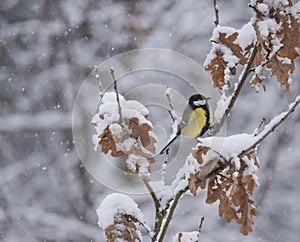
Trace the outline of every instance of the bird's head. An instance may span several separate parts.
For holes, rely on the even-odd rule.
[[[207,101],[211,98],[210,97],[206,97],[200,94],[196,94],[192,95],[189,99],[189,105],[193,108],[202,107],[200,106],[205,106],[207,105]]]

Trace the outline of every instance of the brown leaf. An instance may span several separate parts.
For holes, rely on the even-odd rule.
[[[220,217],[224,217],[224,220],[229,223],[230,222],[234,219],[237,219],[237,215],[235,209],[231,207],[231,203],[229,199],[224,192],[223,193],[219,200],[220,200],[219,209],[219,215]]]
[[[297,51],[296,52],[296,48],[300,48],[300,24],[295,17],[290,15],[286,15],[285,18],[286,18],[282,25],[282,29],[280,33],[279,34],[283,36],[282,42],[283,46],[279,53],[280,57],[286,57],[290,59],[294,62],[294,61],[299,55]],[[291,71],[292,72],[294,71],[294,67]]]
[[[221,89],[226,84],[224,79],[225,73],[224,73],[227,66],[227,62],[224,60],[223,56],[224,54],[222,50],[218,49],[216,49],[214,55],[215,53],[215,58],[210,61],[210,63],[205,66],[205,69],[206,71],[210,71],[212,74],[213,86],[218,88]]]
[[[253,193],[254,189],[257,185],[256,182],[251,175],[247,172],[249,162],[258,167],[258,161],[256,157],[256,150],[254,149],[247,153],[244,157],[240,158],[240,164],[238,170],[234,163],[230,163],[226,169],[222,171],[222,175],[217,175],[210,178],[207,187],[207,194],[206,203],[210,204],[219,200],[219,216],[223,217],[225,221],[230,222],[234,219],[237,223],[241,225],[241,232],[245,235],[252,231],[253,219],[258,213],[256,209],[253,205],[254,202],[249,198]]]
[[[100,140],[99,143],[101,146],[101,151],[106,154],[107,154],[110,149],[111,151],[111,155],[114,157],[121,157],[125,155],[125,153],[116,149],[116,144],[114,138],[111,133],[108,127],[107,127],[99,137]]]
[[[238,34],[239,33],[235,32],[234,33],[228,36],[227,35],[226,33],[219,33],[219,41],[223,44],[229,48],[236,57],[241,58],[243,57],[242,50],[242,49],[239,45],[234,43],[234,42],[237,38]]]
[[[217,185],[216,186],[215,179],[217,178],[211,178],[208,184],[207,194],[206,203],[211,204],[217,201],[221,196],[221,187]]]
[[[276,76],[277,77],[277,81],[279,82],[281,86],[285,87],[285,93],[288,94],[289,92],[290,85],[288,81],[289,81],[289,75],[292,68],[293,70],[293,65],[290,63],[284,63],[277,58],[277,56],[274,56],[271,60],[271,61],[265,66],[271,70],[271,72],[272,76]]]
[[[263,49],[262,44],[258,44],[257,48],[257,52],[254,59],[252,66],[252,67],[256,66],[260,66],[262,64],[266,61],[266,55]]]
[[[209,148],[201,145],[197,145],[199,146],[197,148],[192,150],[192,154],[195,159],[196,157],[197,162],[200,164],[204,163],[203,162],[203,157],[209,150]]]
[[[263,82],[266,78],[263,74],[263,69],[262,69],[257,73],[255,73],[255,74],[252,78],[249,85],[252,89],[253,87],[255,91],[257,94],[259,90],[258,89],[261,85],[264,91],[266,91],[266,87]]]
[[[189,189],[193,196],[196,196],[197,192],[196,194],[198,188],[197,183],[197,178],[195,174],[190,174],[190,176],[188,180],[188,185]]]
[[[105,235],[107,240],[105,241],[110,242],[122,241],[133,242],[142,241],[140,234],[140,233],[137,232],[136,224],[134,223],[138,221],[133,217],[131,215],[123,214],[117,214],[114,218],[114,223],[105,228]]]

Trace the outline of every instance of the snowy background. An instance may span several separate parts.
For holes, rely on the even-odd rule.
[[[202,64],[210,47],[210,38],[214,25],[213,0],[159,1],[55,0],[1,0],[0,5],[0,241],[14,242],[19,241],[105,241],[102,232],[97,226],[96,210],[105,195],[113,192],[95,181],[84,168],[78,158],[72,142],[71,117],[76,94],[82,82],[94,66],[119,53],[133,49],[145,47],[167,48],[178,51]],[[254,196],[260,214],[255,218],[254,232],[246,237],[242,236],[236,223],[228,224],[218,217],[217,207],[204,204],[204,196],[192,197],[185,196],[178,208],[170,228],[167,241],[178,231],[191,231],[197,229],[200,217],[205,217],[200,241],[298,241],[300,237],[300,178],[299,174],[300,166],[300,110],[294,113],[259,149],[261,168],[258,174],[261,185]],[[245,87],[227,124],[227,133],[252,132],[264,116],[268,120],[285,109],[300,90],[298,61],[290,95],[286,96],[275,80],[267,81],[267,93],[257,93]],[[219,2],[220,24],[239,28],[248,22],[252,14],[246,0],[224,0]],[[154,210],[149,197],[134,196],[151,225]]]

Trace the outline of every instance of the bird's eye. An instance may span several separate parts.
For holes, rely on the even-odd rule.
[[[193,103],[195,106],[199,106],[204,105],[206,104],[206,100],[196,100],[198,101],[193,101]]]

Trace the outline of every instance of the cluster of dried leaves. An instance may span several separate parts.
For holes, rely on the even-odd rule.
[[[248,26],[248,31],[242,31],[246,29],[235,30],[231,28],[221,27],[216,27],[213,41],[213,47],[206,61],[205,69],[211,72],[214,86],[221,89],[225,86],[230,86],[232,77],[236,75],[238,65],[244,66],[249,64],[251,54],[255,51],[255,55],[250,64],[253,75],[250,81],[250,84],[257,92],[260,85],[265,91],[265,86],[263,82],[266,78],[267,72],[272,76],[276,76],[278,82],[285,88],[285,92],[288,94],[291,80],[290,75],[295,71],[295,60],[299,55],[295,49],[300,47],[300,19],[299,6],[294,5],[291,0],[279,1],[255,0],[250,7],[254,10],[255,14]]]
[[[106,241],[109,242],[123,241],[132,242],[140,242],[142,241],[142,237],[140,232],[137,228],[137,224],[139,224],[139,222],[136,218],[131,215],[125,214],[116,214],[114,218],[114,223],[108,226],[105,230]]]
[[[132,174],[137,173],[144,179],[149,179],[150,173],[150,164],[155,162],[153,155],[155,152],[155,147],[154,145],[156,141],[153,136],[151,136],[149,132],[153,129],[147,124],[139,124],[139,120],[135,117],[128,119],[124,119],[123,124],[113,123],[107,126],[103,133],[99,135],[99,143],[101,146],[101,151],[106,154],[110,151],[113,157],[120,157],[127,156],[126,165],[127,163],[128,172]],[[101,116],[100,119],[104,119],[104,116]],[[126,145],[127,140],[129,145],[127,147]],[[135,164],[131,164],[133,160]]]
[[[97,137],[97,141],[101,147],[101,151],[105,154],[109,153],[114,157],[126,157],[126,161],[127,169],[130,174],[137,174],[144,179],[150,180],[150,164],[155,162],[154,158],[156,138],[152,130],[151,123],[147,121],[147,112],[140,112],[133,107],[131,107],[132,102],[138,103],[137,107],[139,106],[144,108],[141,104],[136,101],[127,101],[121,96],[123,105],[122,109],[126,115],[123,115],[123,119],[115,118],[120,116],[115,114],[117,107],[117,100],[105,102],[100,105],[98,114],[94,117],[92,122],[96,125]],[[111,92],[104,95],[103,99],[107,98],[105,95],[113,96]],[[97,129],[97,127],[102,127],[104,128]],[[108,104],[110,108],[106,108]]]
[[[256,156],[256,152],[254,149],[245,154],[240,157],[230,158],[228,161],[221,157],[214,158],[213,164],[216,164],[215,169],[207,170],[204,175],[202,167],[207,168],[207,165],[203,163],[206,155],[210,150],[209,148],[199,145],[197,149],[194,149],[192,155],[201,168],[190,175],[188,182],[190,191],[194,195],[196,195],[198,188],[207,189],[207,194],[206,203],[210,204],[219,201],[219,215],[225,219],[225,221],[230,222],[234,219],[237,223],[241,225],[241,233],[245,235],[252,231],[253,217],[259,213],[253,204],[255,202],[250,198],[253,195],[254,189],[257,185],[255,171],[257,170],[252,167],[259,168],[259,163]],[[209,164],[211,161],[205,162]]]

